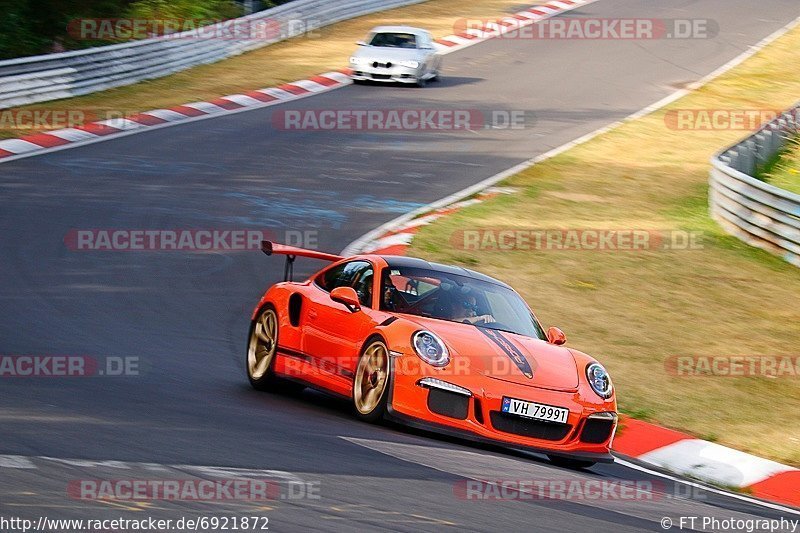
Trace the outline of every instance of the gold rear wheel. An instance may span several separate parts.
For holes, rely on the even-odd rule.
[[[247,356],[247,370],[249,378],[254,387],[259,388],[270,378],[271,370],[271,365],[277,351],[278,333],[278,317],[273,307],[266,307],[260,313],[251,327]]]

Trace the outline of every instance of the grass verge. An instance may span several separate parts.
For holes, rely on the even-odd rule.
[[[15,109],[35,112],[58,111],[77,111],[94,120],[100,120],[109,116],[116,117],[198,101],[206,101],[221,96],[278,85],[347,66],[349,57],[356,48],[355,41],[363,38],[372,27],[383,24],[408,24],[427,28],[437,38],[454,33],[454,24],[461,18],[493,18],[523,9],[518,0],[474,0],[467,2],[456,0],[430,0],[424,3],[365,16],[335,24],[315,31],[312,36],[295,38],[216,63],[197,67],[166,77],[84,96],[24,106]],[[0,120],[0,138],[12,138],[66,126],[55,124],[32,131],[27,127],[19,128],[14,120]],[[544,2],[529,0],[525,5],[536,5]]]
[[[449,263],[461,264],[511,282],[533,307],[546,325],[559,325],[568,333],[569,345],[600,358],[615,380],[622,412],[645,413],[653,421],[701,436],[714,433],[719,443],[790,464],[800,465],[800,425],[793,422],[800,407],[800,375],[778,378],[676,377],[666,369],[670,356],[800,355],[800,270],[767,253],[750,247],[723,232],[707,215],[709,159],[714,152],[740,139],[742,132],[673,130],[666,125],[665,114],[671,109],[788,109],[800,96],[800,77],[785,75],[800,70],[800,31],[798,27],[734,70],[661,111],[632,122],[514,176],[500,184],[520,189],[515,195],[504,195],[462,210],[421,230],[408,254]],[[568,251],[466,251],[452,245],[453,234],[463,229],[635,229],[702,232],[702,249],[612,252]]]

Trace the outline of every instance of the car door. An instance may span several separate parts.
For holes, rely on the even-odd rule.
[[[378,312],[374,308],[375,266],[365,260],[355,260],[335,265],[323,272],[314,280],[306,311],[306,317],[303,341],[303,351],[321,371],[332,379],[338,378],[350,382],[356,362],[367,332],[375,325]],[[361,302],[361,310],[353,312],[344,305],[333,301],[330,297],[330,291],[340,286],[349,286],[355,289]]]

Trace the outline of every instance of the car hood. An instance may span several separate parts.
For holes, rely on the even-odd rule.
[[[575,359],[567,348],[553,345],[545,341],[511,333],[477,326],[422,317],[405,315],[404,318],[436,334],[443,339],[451,353],[454,369],[459,369],[457,358],[468,360],[464,363],[471,373],[478,372],[490,378],[528,386],[565,391],[575,391],[578,386],[578,371]]]
[[[408,49],[384,47],[361,46],[354,52],[353,57],[363,58],[372,61],[377,61],[384,62],[389,61],[396,62],[404,60],[420,60],[425,56],[420,49]]]

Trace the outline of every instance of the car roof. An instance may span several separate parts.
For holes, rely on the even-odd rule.
[[[369,33],[410,33],[418,35],[421,34],[428,34],[428,31],[420,28],[408,26],[378,26],[371,29]]]
[[[406,268],[414,268],[427,269],[439,272],[467,277],[474,279],[491,283],[513,290],[509,285],[501,281],[476,271],[453,265],[447,265],[428,261],[418,258],[402,256],[388,255],[381,255],[382,259],[387,263],[388,267]]]

